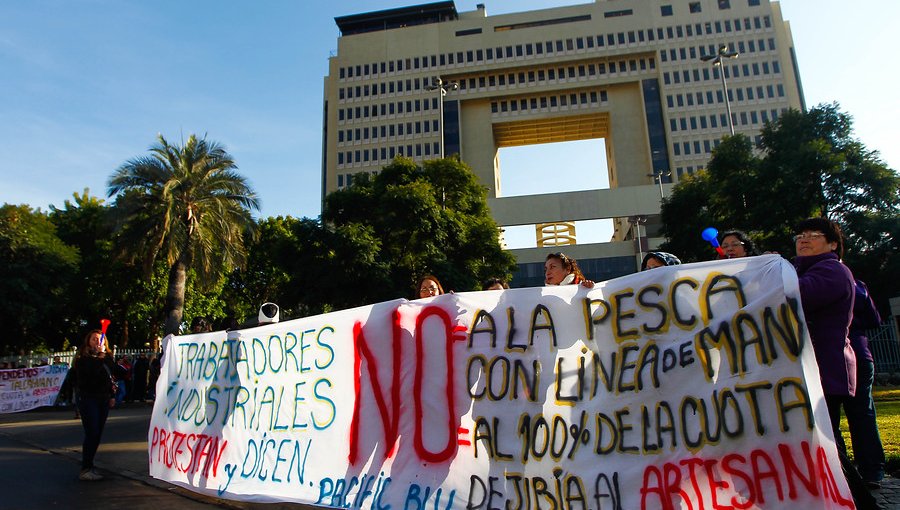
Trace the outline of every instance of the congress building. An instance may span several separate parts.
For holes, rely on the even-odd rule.
[[[452,0],[344,16],[335,19],[341,33],[324,84],[323,195],[346,186],[361,172],[375,173],[400,154],[418,162],[456,154],[473,169],[487,189],[492,215],[502,227],[534,225],[538,248],[514,249],[520,265],[514,285],[539,285],[543,280],[543,260],[548,252],[561,250],[578,259],[586,274],[598,281],[634,272],[642,254],[663,241],[655,236],[661,199],[680,178],[704,168],[714,147],[732,130],[758,139],[760,127],[790,108],[805,108],[789,24],[782,19],[779,3],[766,0],[597,0],[565,7],[490,16],[483,4],[469,12],[459,12]],[[504,197],[500,184],[500,148],[602,138],[606,148],[606,163],[578,171],[608,173],[610,188]],[[571,222],[612,218],[615,230],[609,243],[578,244]]]

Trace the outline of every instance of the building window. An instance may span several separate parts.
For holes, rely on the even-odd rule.
[[[730,0],[718,0],[718,6],[720,10],[723,10],[730,9]]]
[[[748,6],[752,7],[761,5],[760,4],[760,0],[748,0]]]
[[[633,15],[633,9],[623,9],[625,10],[609,11],[604,13],[604,17],[607,18],[626,16]]]
[[[661,15],[664,16],[672,16],[673,14],[673,9],[671,5],[664,5],[660,6]]]
[[[689,11],[692,13],[698,13],[702,12],[701,6],[701,2],[690,2],[689,5]]]

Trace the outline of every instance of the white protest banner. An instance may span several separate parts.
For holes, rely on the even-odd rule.
[[[0,370],[0,413],[11,413],[30,410],[38,407],[53,405],[68,371],[68,367],[64,365],[39,366],[41,367]]]
[[[331,507],[389,510],[498,510],[535,509],[568,510],[710,508],[851,508],[853,504],[834,446],[814,355],[802,316],[795,270],[777,255],[661,268],[605,282],[594,287],[564,286],[452,294],[412,302],[400,300],[239,331],[173,337],[168,343],[148,437],[151,475],[216,497],[250,501],[292,501]]]

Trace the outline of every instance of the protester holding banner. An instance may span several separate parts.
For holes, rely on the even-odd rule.
[[[156,396],[156,385],[161,373],[161,362],[160,355],[154,354],[150,360],[149,363],[148,384],[147,399],[151,400],[155,400]]]
[[[671,253],[659,251],[653,251],[648,253],[643,259],[641,265],[641,271],[643,271],[659,267],[676,265],[680,265],[681,263],[680,259]]]
[[[856,279],[853,317],[850,327],[850,342],[856,356],[856,395],[844,401],[844,411],[847,418],[855,460],[861,476],[870,487],[880,487],[880,481],[884,478],[885,456],[876,419],[876,411],[872,393],[874,381],[874,360],[868,345],[866,330],[880,326],[881,319],[864,282]]]
[[[797,256],[792,261],[798,273],[801,299],[815,354],[820,370],[821,380],[835,436],[839,437],[840,408],[844,401],[855,394],[856,378],[856,358],[850,343],[849,332],[854,300],[855,285],[852,273],[841,261],[843,243],[840,226],[825,218],[810,218],[798,224],[794,238]]]
[[[728,259],[759,255],[760,253],[753,242],[745,232],[738,230],[730,230],[721,234],[721,240],[720,245],[724,252],[724,258]]]
[[[594,286],[594,282],[585,278],[575,259],[571,258],[560,252],[549,254],[545,260],[545,285],[562,285],[579,284],[590,289]]]
[[[94,459],[110,409],[115,403],[113,384],[113,374],[116,369],[112,353],[100,330],[92,330],[86,336],[73,362],[72,371],[77,390],[77,403],[85,433],[82,454],[82,467],[79,479],[87,481],[101,480],[103,476],[94,470]]]
[[[439,281],[434,275],[426,274],[419,279],[416,287],[418,295],[418,298],[426,298],[444,294],[444,291]]]
[[[482,290],[505,290],[510,288],[508,284],[504,280],[497,278],[491,278],[483,282],[482,286]]]

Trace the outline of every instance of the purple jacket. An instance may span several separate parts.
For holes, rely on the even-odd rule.
[[[855,293],[855,299],[853,311],[853,319],[850,326],[850,340],[858,361],[864,359],[872,362],[874,359],[868,345],[868,339],[866,335],[866,330],[872,329],[878,327],[881,322],[880,314],[877,310],[865,284],[860,280],[856,280]]]
[[[793,262],[798,274],[801,300],[807,324],[818,364],[823,390],[826,395],[854,395],[856,383],[856,359],[848,335],[853,313],[855,286],[853,275],[833,252],[819,255],[794,257]]]

